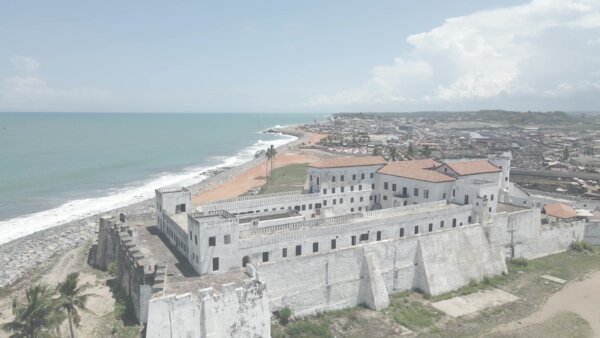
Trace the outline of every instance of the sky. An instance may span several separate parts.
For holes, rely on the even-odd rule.
[[[0,112],[295,112],[469,110],[478,109],[600,111],[600,0],[523,0],[325,1],[61,1],[0,0]]]

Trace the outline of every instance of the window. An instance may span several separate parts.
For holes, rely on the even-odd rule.
[[[452,222],[452,226],[453,228],[456,227],[456,218],[453,218]]]
[[[352,246],[356,245],[356,236],[352,235],[354,236],[351,236],[351,244]]]
[[[392,184],[392,190],[394,193],[397,189],[397,185],[396,184]]]
[[[354,212],[354,208],[350,208],[352,209],[349,211]]]
[[[319,182],[320,180],[318,176],[317,179],[317,185],[321,184]]]
[[[269,253],[267,252],[263,252],[262,255],[262,262],[268,262],[269,260]]]
[[[341,175],[340,177],[340,181],[342,181],[343,183],[344,179],[344,175]]]
[[[419,226],[414,226],[414,233],[415,235],[419,233]]]
[[[350,203],[354,203],[354,197],[351,197],[350,199]]]
[[[371,180],[374,176],[374,174],[372,171],[370,174],[370,175]]]
[[[212,268],[213,271],[218,271],[219,269],[219,259],[220,258],[216,257],[214,259],[213,257],[212,264],[213,267]]]
[[[336,177],[334,176],[332,176],[332,182],[335,182],[336,181]]]
[[[283,248],[282,251],[282,257],[285,257],[283,258],[287,257],[287,248]]]
[[[343,198],[340,198],[340,202],[338,203],[343,204]]]
[[[445,199],[446,199],[446,193],[443,193],[442,198]]]
[[[186,205],[184,204],[180,204],[176,205],[176,213],[178,213],[185,212],[186,210]]]
[[[327,190],[325,187],[323,190],[323,195],[327,194]]]
[[[360,241],[368,241],[369,239],[369,235],[368,233],[364,233],[360,235],[359,240]]]
[[[192,232],[190,229],[189,233],[190,241],[192,238]]]
[[[363,172],[361,175],[361,179],[365,179],[365,175]]]
[[[413,193],[414,196],[417,197],[419,196],[419,190],[418,188],[414,188]]]
[[[198,240],[197,235],[194,235],[194,239],[196,246],[198,244]]]
[[[444,220],[440,221],[440,228],[443,228],[444,226],[444,221],[442,221]]]
[[[360,207],[359,206],[358,211],[361,211],[362,209],[362,207]]]
[[[327,206],[327,200],[323,200],[323,206]]]
[[[216,246],[216,237],[212,236],[214,237],[209,237],[209,246]]]
[[[470,196],[466,195],[464,197],[464,203],[465,205],[469,203],[469,197]]]
[[[306,205],[302,205],[301,208],[302,211],[305,211],[306,209]]]
[[[404,237],[404,228],[400,228],[400,237]]]
[[[508,181],[508,177],[505,177],[505,181]]]
[[[299,205],[295,206],[294,205],[294,209],[297,211],[300,211],[301,210],[301,206]]]
[[[309,210],[312,210],[313,208],[313,204],[309,204],[308,206]]]
[[[359,201],[362,202],[363,202],[363,196],[361,196],[360,198],[359,196]]]
[[[358,188],[359,191],[362,191],[362,185],[359,185]]]
[[[334,249],[336,249],[336,243],[337,245],[336,240],[337,239],[332,239],[331,242],[331,247],[332,251]]]
[[[455,189],[453,189],[452,193],[452,197],[455,197]]]
[[[429,232],[432,232],[433,230],[433,223],[429,223],[429,229],[428,227]]]
[[[468,224],[471,224],[472,222],[472,216],[468,216]]]
[[[297,245],[295,249],[295,255],[297,256],[301,256],[302,252],[302,248],[301,245]]]
[[[344,194],[344,187],[342,187],[340,189],[342,194],[343,192]]]
[[[388,182],[384,182],[384,190],[388,190]]]
[[[429,190],[425,189],[424,192],[424,198],[429,198]]]
[[[336,205],[336,199],[333,199],[333,205]]]
[[[352,176],[352,180],[356,180],[356,174],[353,174]]]
[[[489,212],[492,212],[492,207],[489,207]]]
[[[373,182],[371,185],[371,189],[374,190],[375,190],[375,185]]]
[[[231,242],[231,235],[224,235],[224,244],[230,244]]]
[[[352,186],[354,185],[350,186],[350,190],[353,191],[354,191],[354,186]]]
[[[381,231],[377,231],[376,236],[376,240],[379,241],[381,240],[382,235]]]
[[[311,182],[312,182],[313,178],[311,174],[309,177]]]
[[[386,200],[387,202],[388,198],[387,195],[383,195],[383,200]]]
[[[314,242],[313,244],[313,248],[311,249],[313,249],[313,253],[314,253],[318,252],[318,242]]]
[[[491,194],[490,199],[492,202],[494,199],[494,194]]]
[[[332,194],[335,194],[335,189],[333,186],[332,188],[331,191],[332,189]]]

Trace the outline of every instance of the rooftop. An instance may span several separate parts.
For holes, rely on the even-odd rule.
[[[554,203],[552,204],[548,204],[544,206],[544,212],[549,216],[550,216],[562,219],[566,219],[576,217],[577,213],[575,209],[568,205],[560,203]]]
[[[378,170],[378,173],[395,176],[430,182],[445,182],[454,181],[454,178],[435,171],[430,169],[440,164],[432,159],[423,159],[425,160],[401,161],[391,162]]]
[[[343,167],[360,166],[383,165],[388,162],[381,156],[365,156],[363,157],[346,157],[329,159],[323,160],[310,164],[309,166],[315,168],[334,168]]]
[[[462,176],[478,174],[498,172],[501,172],[501,169],[492,164],[486,158],[481,160],[477,160],[454,162],[446,162],[445,164],[451,169],[459,175]]]

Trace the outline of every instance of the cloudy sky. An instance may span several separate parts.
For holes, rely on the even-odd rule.
[[[0,111],[133,112],[303,112],[509,109],[516,110],[600,110],[600,0],[479,0],[451,1],[443,0],[407,1],[186,1],[170,2],[148,1],[20,1],[4,1],[0,13]]]

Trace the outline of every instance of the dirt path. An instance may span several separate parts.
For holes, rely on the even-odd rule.
[[[594,273],[588,278],[581,281],[577,281],[569,283],[561,290],[550,297],[543,307],[526,318],[497,327],[493,332],[506,332],[543,322],[553,317],[559,313],[567,311],[577,314],[588,322],[593,332],[593,337],[600,337],[600,271]]]

